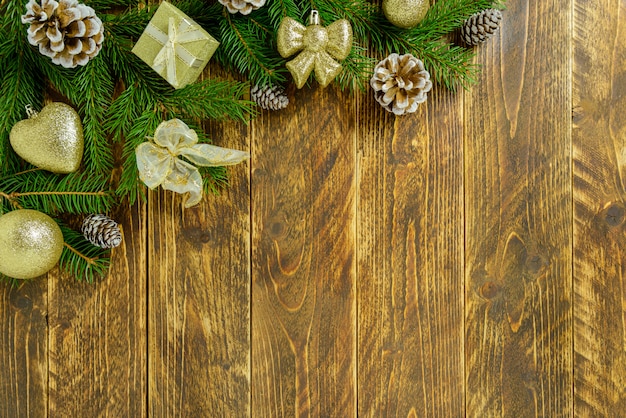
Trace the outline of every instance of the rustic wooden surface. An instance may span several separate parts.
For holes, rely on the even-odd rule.
[[[397,118],[380,109],[370,95],[350,94],[333,87],[290,90],[290,108],[279,112],[264,112],[249,124],[209,123],[206,129],[217,144],[251,151],[250,162],[231,168],[231,187],[219,197],[210,196],[198,207],[182,211],[180,197],[163,192],[151,193],[146,203],[113,214],[122,222],[125,241],[114,253],[111,274],[91,286],[56,272],[15,289],[0,283],[0,417],[169,417],[307,417],[618,417],[626,415],[626,18],[624,0],[508,0],[501,31],[477,51],[482,73],[473,89],[452,93],[436,87],[415,115]]]

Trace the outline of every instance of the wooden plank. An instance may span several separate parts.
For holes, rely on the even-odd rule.
[[[463,309],[463,162],[462,93],[455,95],[442,89],[435,89],[416,114],[399,117],[392,116],[378,105],[369,94],[359,109],[359,142],[358,247],[359,365],[359,417],[464,417]]]
[[[356,415],[356,363],[354,215],[355,205],[355,122],[353,97],[333,87],[317,88],[296,91],[288,108],[279,112],[266,112],[254,122],[253,151],[253,213],[252,362],[253,366],[252,411],[258,417],[331,416],[351,417]]]
[[[184,210],[181,196],[170,192],[150,193],[148,223],[149,256],[148,260],[149,278],[148,288],[149,300],[149,415],[156,417],[186,416],[195,417],[244,417],[249,415],[250,379],[250,215],[249,166],[245,163],[230,168],[230,185],[220,196],[208,195],[200,205]],[[239,122],[212,124],[207,132],[215,145],[245,150],[249,149],[247,127]]]
[[[124,238],[122,244],[113,251],[111,269],[108,276],[93,283],[78,282],[70,275],[49,274],[49,410],[52,416],[92,417],[101,416],[126,416],[139,417],[146,416],[146,378],[147,374],[146,341],[146,283],[145,210],[144,205],[131,207],[122,206],[111,216],[120,223]]]
[[[625,220],[626,184],[626,34],[626,4],[621,0],[601,1],[587,1],[575,0],[574,5],[573,85],[574,119],[573,142],[574,198],[574,334],[575,417],[612,417],[623,416],[626,410],[626,228]]]
[[[570,150],[571,144],[571,71],[570,54],[571,0],[510,0],[497,36],[480,48],[478,61],[483,70],[479,84],[466,94],[465,106],[466,296],[466,348],[467,416],[478,417],[572,416],[572,411],[572,226]]]
[[[25,282],[20,287],[12,287],[7,281],[0,284],[0,417],[47,417],[48,391],[48,327],[47,323],[48,307],[47,292],[48,284],[45,277]]]

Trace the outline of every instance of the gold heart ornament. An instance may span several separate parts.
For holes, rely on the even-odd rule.
[[[77,112],[70,106],[59,102],[55,102],[47,105],[38,113],[29,108],[27,111],[29,118],[15,124],[10,133],[10,143],[16,153],[26,161],[42,169],[57,173],[68,173],[76,171],[79,167],[82,159],[84,144],[82,123]]]

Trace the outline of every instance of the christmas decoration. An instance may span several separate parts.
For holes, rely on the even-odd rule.
[[[289,100],[283,89],[277,86],[268,86],[262,87],[255,85],[251,90],[251,97],[260,107],[266,110],[280,110],[288,106]]]
[[[15,279],[30,279],[44,274],[53,268],[61,257],[64,242],[61,230],[55,221],[47,215],[37,211],[25,209],[6,213],[0,217],[0,273]]]
[[[41,4],[35,0],[29,0],[26,6],[27,12],[21,17],[22,23],[30,24],[28,31],[28,39],[31,44],[39,47],[40,53],[51,58],[53,63],[68,68],[86,65],[89,60],[97,55],[100,50],[104,38],[103,33],[103,25],[101,21],[96,15],[94,9],[75,0],[41,0]]]
[[[163,1],[154,16],[135,45],[132,51],[150,66],[173,86],[178,89],[195,81],[201,73],[220,43],[181,11],[169,3]]]
[[[472,46],[478,45],[482,43],[492,36],[499,27],[502,17],[500,10],[494,9],[487,9],[472,15],[466,20],[461,28],[461,37],[466,44]]]
[[[56,102],[46,105],[39,114],[28,107],[27,111],[29,118],[16,123],[10,131],[10,143],[16,153],[25,160],[38,167],[56,173],[69,173],[77,170],[82,160],[84,143],[82,126],[80,117],[72,107],[60,102]]]
[[[370,83],[375,92],[375,98],[386,110],[397,115],[402,115],[415,112],[419,104],[427,100],[426,93],[431,90],[432,86],[429,73],[425,69],[422,61],[410,54],[400,55],[394,53],[378,63],[375,68]]]
[[[348,55],[352,47],[352,29],[350,23],[343,18],[326,27],[321,26],[318,12],[313,10],[310,16],[309,25],[305,27],[292,18],[287,17],[282,20],[278,30],[278,51],[285,59],[300,51],[296,58],[290,61],[286,65],[293,77],[297,87],[302,88],[312,71],[315,71],[315,76],[321,87],[325,87],[342,71],[342,66],[334,60],[344,60]]]
[[[185,123],[178,119],[173,119],[160,124],[157,128],[153,139],[155,143],[145,142],[139,145],[136,150],[136,155],[140,178],[149,188],[154,189],[160,185],[166,190],[171,190],[180,194],[188,193],[184,206],[188,208],[199,203],[202,198],[202,179],[198,170],[195,166],[176,157],[182,156],[197,165],[207,167],[232,165],[237,164],[249,158],[249,154],[245,152],[216,146],[208,144],[198,144],[198,137],[195,131],[189,128]]]
[[[406,29],[414,27],[422,21],[429,9],[429,0],[383,0],[382,5],[382,9],[385,16],[389,22],[398,27]]]
[[[116,247],[120,245],[122,240],[121,232],[117,222],[105,215],[101,214],[91,214],[84,219],[81,230],[84,236],[89,242],[98,247],[107,249]]]
[[[226,7],[230,14],[240,13],[244,15],[248,15],[254,10],[258,9],[265,5],[266,0],[219,0],[220,3]]]
[[[175,118],[199,121],[228,118],[247,122],[253,112],[249,86],[284,85],[290,72],[275,45],[277,30],[285,16],[297,18],[310,12],[311,3],[299,0],[288,2],[268,2],[254,13],[230,15],[220,3],[192,0],[176,3],[193,20],[213,32],[222,45],[212,58],[223,70],[236,73],[234,79],[215,78],[219,71],[179,89],[170,88],[164,77],[140,64],[131,50],[133,44],[148,25],[158,9],[168,7],[149,2],[133,6],[110,0],[88,1],[95,13],[67,0],[30,2],[0,1],[0,67],[3,71],[0,86],[0,181],[0,213],[22,208],[34,209],[54,217],[68,218],[96,213],[108,213],[124,199],[131,203],[144,198],[135,149],[164,121]],[[389,24],[380,24],[380,7],[367,0],[344,2],[315,0],[320,22],[334,22],[339,16],[349,20],[355,44],[341,64],[344,69],[333,80],[347,96],[354,87],[365,89],[375,63],[370,56],[385,55],[390,51],[424,57],[433,82],[450,89],[469,88],[475,79],[478,67],[473,65],[474,49],[451,43],[449,35],[459,30],[462,23],[473,14],[502,3],[491,0],[436,0],[422,23],[414,28],[401,31]],[[84,139],[84,150],[79,170],[60,176],[42,169],[28,169],[19,155],[11,151],[9,133],[23,118],[24,108],[28,103],[40,109],[49,89],[54,97],[62,96],[74,109],[80,109]],[[66,240],[59,266],[77,279],[91,282],[108,270],[110,250],[91,245],[78,230],[59,224]],[[155,58],[163,49],[162,72],[167,78],[168,56],[174,54],[177,79],[189,69],[177,55],[180,45],[189,51],[194,42],[180,43],[187,31],[181,25],[178,13],[170,13],[160,27],[161,35],[148,62],[151,67]],[[204,191],[226,187],[226,167],[197,167]],[[103,52],[75,71],[67,71],[37,51],[39,47],[68,65],[83,63],[96,54],[102,39],[95,31],[96,15],[102,20],[107,39]],[[306,32],[309,45],[320,46],[315,38],[321,31],[308,32],[298,28],[302,38]],[[80,41],[87,49],[78,51],[79,29],[83,24],[86,30]],[[69,22],[69,9],[80,8],[82,13],[72,15],[73,22]],[[31,42],[22,21],[22,14],[31,34]],[[169,17],[173,17],[175,30],[171,31]],[[57,32],[64,34],[62,46]],[[113,154],[120,148],[119,160]],[[88,49],[95,42],[96,50]]]

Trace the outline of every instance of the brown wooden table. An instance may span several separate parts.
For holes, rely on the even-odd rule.
[[[57,271],[15,289],[0,284],[0,417],[172,417],[356,417],[626,417],[626,115],[626,3],[622,0],[509,0],[500,33],[478,51],[477,63],[484,68],[475,88],[454,94],[437,88],[415,115],[396,119],[378,106],[370,95],[344,93],[334,88],[293,91],[288,110],[263,114],[249,124],[210,124],[209,133],[217,144],[251,150],[252,161],[232,169],[231,189],[193,209],[182,210],[180,196],[151,192],[148,201],[113,214],[123,225],[125,242],[115,251],[110,275],[94,284],[79,283]]]

